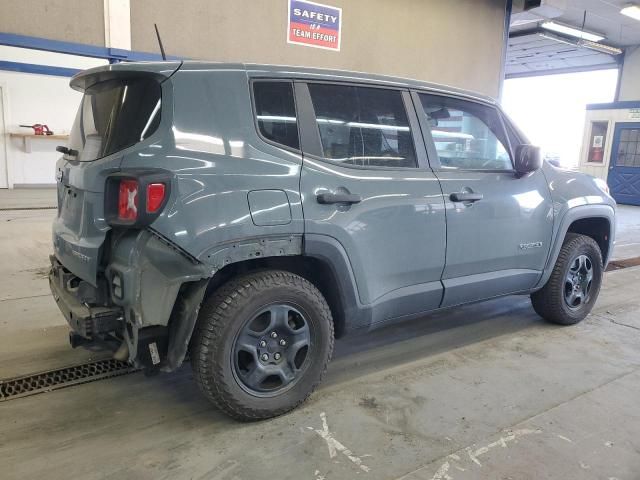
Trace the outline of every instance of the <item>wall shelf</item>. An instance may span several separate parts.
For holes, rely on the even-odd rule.
[[[23,146],[25,153],[31,153],[32,149],[31,147],[31,143],[33,139],[40,140],[68,140],[69,136],[68,134],[39,135],[31,133],[14,132],[9,134],[10,138],[17,138],[22,140]]]

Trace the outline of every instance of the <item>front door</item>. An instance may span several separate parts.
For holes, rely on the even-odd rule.
[[[446,263],[442,278],[445,290],[442,306],[450,306],[526,290],[533,287],[539,279],[547,258],[552,233],[553,211],[547,182],[542,170],[518,178],[513,169],[511,141],[500,113],[494,106],[475,101],[453,97],[414,93],[414,101],[419,112],[431,163],[441,183],[446,207],[447,233]]]
[[[633,205],[640,205],[640,123],[618,123],[615,130],[608,176],[608,183],[611,194],[618,203]]]
[[[409,93],[403,90],[345,84],[308,82],[296,84],[296,96],[300,119],[304,156],[300,187],[305,221],[305,235],[336,240],[346,254],[354,274],[360,301],[370,313],[370,322],[376,322],[437,308],[442,298],[441,276],[445,254],[445,222],[444,207],[439,182],[427,165],[423,142],[419,138],[419,128]]]

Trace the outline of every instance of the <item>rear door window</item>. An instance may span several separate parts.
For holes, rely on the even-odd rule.
[[[417,166],[416,156],[409,122],[400,90],[317,83],[308,85],[313,105],[324,158],[336,163],[366,167],[412,168]]]
[[[512,170],[512,164],[509,152],[509,143],[500,117],[496,109],[486,105],[450,97],[442,97],[434,95],[420,94],[420,99],[430,130],[441,167],[447,169],[484,170]]]
[[[256,118],[259,132],[263,138],[271,142],[294,149],[299,150],[299,139],[295,103],[292,83],[285,81],[255,81],[253,86]]]
[[[156,80],[145,78],[111,80],[98,83],[88,88],[85,92],[70,135],[70,148],[77,151],[77,155],[70,156],[72,160],[91,161],[115,153],[148,138],[159,126],[161,115],[161,87]]]

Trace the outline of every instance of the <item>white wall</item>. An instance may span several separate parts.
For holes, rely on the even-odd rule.
[[[20,124],[46,123],[55,133],[68,133],[81,97],[81,93],[71,90],[68,85],[69,78],[0,71],[0,83],[6,91],[7,104],[5,108],[8,117],[5,123],[7,151],[7,162],[10,184],[38,184],[55,183],[55,162],[61,155],[54,150],[57,144],[65,144],[64,140],[54,140],[40,139],[32,141],[32,153],[26,153],[21,139],[7,136],[11,132],[31,133],[31,129],[19,128]]]
[[[35,139],[31,141],[32,153],[26,153],[21,139],[8,136],[11,132],[31,133],[32,130],[19,127],[20,124],[44,123],[57,134],[68,134],[71,127],[82,95],[69,87],[69,77],[33,74],[0,70],[0,84],[5,93],[5,128],[4,132],[7,150],[7,166],[9,186],[32,184],[55,184],[55,163],[60,155],[54,148],[59,144],[66,144],[66,140],[42,139]],[[43,65],[64,66],[68,68],[88,68],[106,63],[106,61],[73,56],[6,47],[0,47],[0,59],[4,60]]]

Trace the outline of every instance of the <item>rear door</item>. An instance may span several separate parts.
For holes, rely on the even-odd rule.
[[[354,274],[361,303],[372,308],[373,322],[438,308],[442,295],[441,277],[445,253],[445,221],[442,196],[439,182],[428,167],[423,143],[419,136],[419,128],[408,90],[336,83],[297,82],[296,89],[304,154],[301,182],[306,236],[336,240],[347,255]]]
[[[607,180],[613,198],[619,203],[633,205],[640,205],[640,123],[618,123],[615,130],[608,176]]]
[[[414,99],[423,130],[431,164],[441,183],[446,207],[447,225],[446,265],[442,276],[445,292],[442,306],[449,306],[529,289],[537,283],[545,264],[550,245],[553,220],[553,211],[547,182],[541,170],[521,177],[517,176],[513,170],[511,141],[500,112],[492,105],[465,99],[414,92]],[[513,144],[517,141],[512,132]]]
[[[53,223],[53,243],[55,256],[68,270],[89,283],[96,285],[101,251],[106,234],[109,228],[104,219],[104,190],[106,177],[119,170],[124,155],[133,149],[150,145],[161,122],[161,80],[151,74],[142,75],[138,72],[121,73],[117,76],[101,82],[99,75],[92,79],[91,75],[74,78],[74,82],[83,82],[84,94],[69,139],[68,152],[56,163],[56,172],[58,195],[58,214]]]

